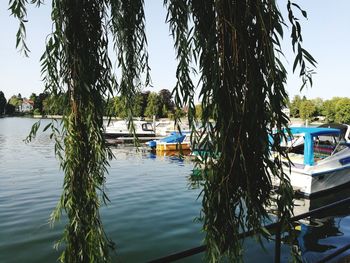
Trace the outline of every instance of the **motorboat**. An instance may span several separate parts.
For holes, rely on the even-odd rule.
[[[288,166],[288,160],[284,160],[283,170],[288,175],[293,188],[302,194],[309,197],[322,194],[346,185],[350,182],[350,145],[342,138],[340,129],[331,128],[309,127],[291,127],[286,137],[288,142],[282,142],[281,146],[285,147],[292,165]],[[272,178],[275,185],[279,184],[278,178]],[[300,142],[301,139],[303,143],[293,144],[293,141]]]
[[[135,135],[129,130],[127,121],[111,121],[105,125],[105,134],[104,134],[106,139],[113,139],[125,137],[132,137]],[[156,135],[153,123],[145,121],[133,121],[133,124],[135,128],[135,133],[136,137],[155,137]]]
[[[151,149],[155,149],[157,151],[171,151],[190,150],[191,143],[190,142],[190,132],[184,131],[180,132],[172,132],[170,135],[158,140],[153,140],[146,143]]]
[[[327,123],[319,126],[317,127],[322,128],[332,128],[339,129],[344,140],[348,143],[350,143],[350,125],[344,124],[331,123]],[[286,144],[282,146],[294,147],[304,144],[304,141],[303,136],[298,136],[296,135],[292,137],[294,138],[288,137],[290,138],[286,141],[282,143]]]

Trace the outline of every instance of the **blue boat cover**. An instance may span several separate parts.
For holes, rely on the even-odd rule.
[[[171,135],[164,138],[160,139],[161,142],[172,143],[179,143],[183,142],[183,141],[185,137],[186,136],[178,132],[173,132]]]
[[[330,128],[308,127],[292,127],[291,126],[290,131],[293,135],[300,134],[304,134],[304,164],[306,165],[310,165],[310,166],[314,165],[314,150],[313,143],[314,145],[313,139],[314,137],[324,135],[340,135],[341,131],[338,129]]]
[[[170,135],[159,140],[160,142],[171,143],[182,143],[184,140],[186,136],[187,133],[188,135],[188,132],[182,132],[184,133],[176,132],[172,132]],[[155,148],[157,143],[157,140],[153,140],[148,142],[147,141],[148,146],[152,148]]]

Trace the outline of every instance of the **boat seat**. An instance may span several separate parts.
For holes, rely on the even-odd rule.
[[[314,146],[314,155],[315,159],[323,159],[332,155],[333,150],[334,152],[335,147],[333,145],[325,144],[317,144],[315,145]]]

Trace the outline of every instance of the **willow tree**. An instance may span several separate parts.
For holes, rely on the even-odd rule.
[[[62,196],[52,216],[53,220],[57,220],[62,212],[66,213],[69,221],[66,225],[62,240],[64,244],[64,251],[59,259],[63,262],[104,262],[109,260],[109,247],[111,243],[107,238],[103,229],[99,212],[100,203],[106,200],[104,189],[105,175],[112,152],[106,147],[103,135],[103,107],[105,98],[111,95],[116,90],[121,94],[128,107],[128,117],[132,118],[132,111],[133,99],[141,84],[140,77],[141,72],[148,71],[147,58],[145,47],[143,0],[136,1],[52,0],[52,10],[51,14],[53,31],[48,37],[45,51],[41,59],[42,69],[46,91],[52,94],[68,92],[69,102],[63,116],[62,123],[63,130],[61,132],[52,124],[53,135],[56,139],[56,152],[61,159],[61,166],[65,174]],[[19,19],[20,24],[17,36],[17,46],[27,55],[29,51],[25,43],[26,0],[10,0],[10,8],[13,15]],[[112,67],[108,52],[109,34],[113,37],[114,46],[122,72],[122,77],[118,84],[112,71]],[[40,6],[43,1],[35,0],[30,3]],[[39,126],[34,126],[34,132]]]
[[[212,172],[205,175],[202,216],[209,259],[214,263],[224,254],[235,260],[241,256],[241,247],[237,235],[241,230],[251,229],[260,234],[263,220],[267,217],[266,207],[271,203],[271,174],[280,178],[282,194],[278,203],[280,218],[285,219],[291,215],[291,187],[281,168],[280,156],[285,154],[275,145],[269,145],[268,135],[276,128],[278,140],[287,124],[287,118],[282,112],[287,96],[285,89],[286,71],[277,54],[282,53],[280,45],[284,22],[274,0],[246,1],[210,0],[164,0],[168,12],[167,21],[173,36],[179,64],[176,73],[178,81],[174,90],[177,107],[189,106],[189,119],[193,129],[193,145],[204,148],[212,154],[203,156],[204,164],[211,167]],[[48,38],[46,48],[41,60],[46,90],[53,94],[68,92],[69,102],[63,118],[63,146],[60,142],[56,127],[52,126],[57,143],[56,152],[61,158],[61,165],[65,173],[62,195],[52,219],[57,219],[61,212],[65,212],[69,220],[63,235],[64,250],[60,261],[71,262],[109,261],[109,241],[104,233],[99,213],[100,202],[106,198],[104,191],[105,174],[111,154],[103,139],[103,100],[117,91],[126,102],[129,120],[132,118],[133,99],[140,88],[144,73],[146,86],[149,80],[147,59],[143,0],[78,0],[52,0],[52,11],[53,31]],[[294,68],[300,65],[300,74],[304,81],[310,80],[311,73],[306,66],[306,62],[314,64],[313,58],[301,46],[300,26],[292,11],[292,5],[300,9],[305,17],[305,12],[288,0],[289,20],[292,26],[292,43],[296,53]],[[17,45],[26,55],[29,51],[25,43],[26,0],[10,0],[10,9],[20,22],[17,38]],[[192,65],[198,65],[200,77],[199,94],[202,106],[201,129],[196,131],[195,107],[194,103],[195,87],[191,80]],[[118,84],[113,73],[108,51],[109,40],[113,43],[122,75]],[[271,160],[269,147],[274,147],[280,155]],[[32,0],[31,3],[40,6],[42,0]]]
[[[264,234],[263,222],[268,218],[267,208],[271,205],[272,176],[279,178],[280,184],[280,195],[277,200],[277,214],[284,226],[282,231],[291,230],[288,219],[293,213],[292,190],[289,179],[283,171],[281,158],[288,155],[278,146],[289,120],[282,110],[286,105],[288,96],[285,89],[286,71],[280,58],[283,54],[280,42],[283,36],[283,27],[285,23],[275,1],[263,0],[259,1],[247,0],[243,1],[223,0],[210,1],[190,0],[165,0],[168,11],[168,20],[175,43],[179,64],[177,70],[176,101],[177,105],[187,104],[189,108],[189,118],[194,133],[192,139],[195,148],[203,149],[199,162],[206,167],[205,180],[203,192],[202,211],[203,228],[206,233],[205,243],[208,249],[208,259],[213,263],[225,255],[233,261],[240,261],[242,254],[242,248],[238,233],[252,229],[257,234]],[[293,71],[299,66],[299,74],[302,79],[302,88],[308,83],[312,85],[312,70],[308,65],[315,66],[315,60],[302,46],[301,26],[293,13],[293,6],[306,18],[306,12],[296,4],[287,1],[288,18],[291,25],[291,42],[296,55],[293,66]],[[199,96],[201,100],[202,113],[198,132],[196,128],[196,109],[194,103],[195,88],[190,77],[191,63],[198,65],[200,72]],[[275,141],[271,143],[268,136],[274,136]],[[273,159],[271,155],[271,149],[277,153]]]

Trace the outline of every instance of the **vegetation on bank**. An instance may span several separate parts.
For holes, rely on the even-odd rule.
[[[346,97],[333,97],[332,99],[324,100],[322,98],[308,99],[305,96],[301,97],[297,95],[287,104],[290,110],[290,116],[296,118],[300,118],[304,120],[316,120],[322,118],[325,122],[334,123],[343,123],[350,124],[350,98]]]
[[[158,118],[168,118],[175,119],[176,117],[180,118],[186,116],[186,109],[176,107],[171,92],[167,89],[161,89],[158,93],[149,91],[143,92],[137,92],[135,96],[135,100],[132,108],[134,116],[151,118],[155,116]],[[63,115],[65,111],[69,108],[69,101],[66,93],[55,95],[44,92],[37,95],[33,92],[28,100],[33,101],[33,107],[28,113],[35,115]],[[109,116],[113,116],[121,118],[127,118],[128,114],[126,99],[121,96],[116,96],[104,100],[104,115]],[[21,94],[14,95],[7,101],[3,93],[0,90],[0,114],[6,114],[11,115],[20,114],[20,107],[26,98],[22,98]],[[200,105],[198,105],[198,113],[200,113]]]
[[[293,99],[288,101],[287,105],[290,110],[290,117],[309,121],[320,120],[331,123],[350,123],[350,98],[346,97],[336,97],[326,100],[321,98],[309,99],[296,95]],[[168,89],[161,89],[158,93],[149,91],[139,92],[135,96],[135,102],[133,106],[133,110],[134,116],[140,117],[151,118],[155,116],[158,118],[169,118],[173,119],[187,116],[187,108],[176,108],[172,94]],[[46,92],[38,94],[32,93],[28,100],[33,101],[33,109],[26,114],[41,115],[63,115],[64,111],[68,108],[68,99],[66,94],[52,95]],[[114,116],[120,118],[127,118],[127,113],[126,100],[119,96],[104,100],[105,116]],[[17,110],[23,101],[22,94],[14,95],[7,101],[2,91],[0,91],[0,115],[11,115],[21,116],[25,114]],[[195,105],[196,117],[200,120],[202,113],[202,108],[200,104]]]

